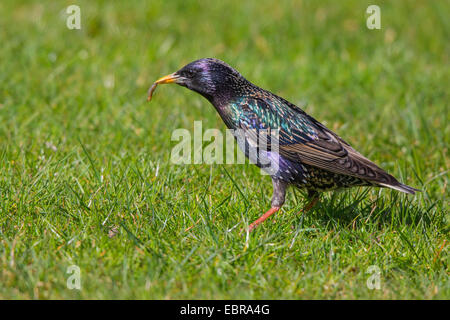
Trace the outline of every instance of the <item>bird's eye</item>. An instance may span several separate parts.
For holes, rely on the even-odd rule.
[[[195,76],[194,75],[194,72],[191,70],[186,70],[185,72],[186,76],[191,77]]]

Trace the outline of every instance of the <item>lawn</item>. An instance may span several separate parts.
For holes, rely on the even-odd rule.
[[[8,1],[0,1],[0,267],[0,298],[5,299],[406,299],[449,299],[449,208],[448,197],[449,169],[450,5],[448,1],[220,1],[123,1]],[[356,188],[345,192],[323,194],[318,207],[304,215],[300,211],[307,201],[303,192],[290,188],[284,209],[248,236],[244,228],[269,208],[272,189],[270,179],[250,164],[204,164],[176,165],[170,162],[172,131],[181,127],[193,132],[194,122],[202,120],[203,128],[226,128],[212,106],[201,96],[178,86],[160,86],[151,103],[146,103],[146,92],[152,81],[202,57],[217,57],[239,70],[247,79],[293,102],[351,143],[356,149],[407,184],[423,190],[414,197],[386,189]],[[66,28],[66,7],[74,3],[81,7],[81,30]],[[368,30],[366,8],[373,3],[381,8],[381,30]],[[81,289],[69,289],[67,284],[73,264],[80,269]],[[380,287],[367,286],[376,276]]]

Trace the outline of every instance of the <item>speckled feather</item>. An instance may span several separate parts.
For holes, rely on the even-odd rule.
[[[277,97],[271,97],[269,93],[256,90],[253,94],[239,98],[229,104],[230,110],[230,119],[226,121],[234,124],[230,127],[242,129],[247,132],[251,130],[266,129],[279,129],[279,155],[276,160],[278,161],[279,170],[271,175],[277,178],[300,188],[305,188],[310,191],[324,191],[355,186],[366,186],[374,184],[354,176],[336,173],[302,162],[301,159],[296,160],[295,153],[288,154],[288,148],[294,144],[299,144],[312,143],[320,138],[314,124],[301,110],[292,109]],[[260,142],[266,135],[254,135],[248,134],[247,137]],[[271,99],[272,104],[266,103],[264,99]],[[244,153],[248,156],[248,149],[243,149]],[[270,143],[264,143],[269,146],[270,152]],[[260,163],[255,164],[261,167]]]

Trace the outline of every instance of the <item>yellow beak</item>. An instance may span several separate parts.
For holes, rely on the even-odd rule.
[[[176,82],[176,81],[179,77],[176,73],[172,73],[156,80],[153,84],[149,89],[148,92],[148,96],[147,101],[150,101],[155,90],[158,84],[168,84]]]
[[[173,73],[159,79],[154,82],[157,84],[164,84],[171,83],[175,82],[178,77],[179,79],[179,76],[174,73]]]

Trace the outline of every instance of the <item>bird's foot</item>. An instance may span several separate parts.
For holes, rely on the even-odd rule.
[[[314,197],[299,213],[305,213],[311,210],[317,203],[319,199],[319,197]]]
[[[248,229],[249,233],[250,232],[260,224],[273,214],[278,211],[279,211],[280,207],[273,207],[270,209],[264,214],[259,218],[252,223],[250,225]]]

